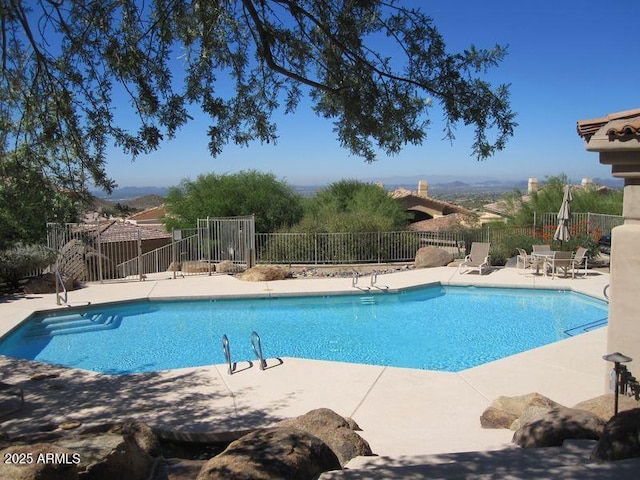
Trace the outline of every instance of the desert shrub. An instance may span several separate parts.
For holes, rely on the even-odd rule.
[[[0,252],[0,282],[6,283],[10,289],[18,288],[20,279],[29,273],[36,270],[45,268],[55,262],[56,258],[56,252],[46,246],[35,244],[26,244],[18,243],[13,246],[5,250]]]

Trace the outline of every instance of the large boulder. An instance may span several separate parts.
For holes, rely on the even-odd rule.
[[[114,426],[103,432],[94,432],[61,439],[55,442],[57,446],[78,454],[79,463],[78,468],[83,478],[94,480],[128,479],[135,480],[147,480],[155,462],[161,455],[161,447],[156,437],[148,426],[139,422],[132,422]]]
[[[36,277],[31,278],[27,280],[23,287],[23,292],[26,294],[47,294],[56,292],[56,278],[55,273],[48,272]],[[64,288],[69,292],[78,288],[78,283],[73,278],[67,277],[63,277]],[[58,286],[61,293],[63,290],[62,286]]]
[[[280,422],[278,426],[297,428],[317,437],[325,443],[333,452],[343,466],[356,456],[373,455],[368,443],[353,430],[360,429],[351,419],[346,419],[329,409],[321,408],[309,412],[296,418]]]
[[[372,455],[371,447],[355,431],[360,429],[352,419],[342,417],[330,409],[320,408],[309,412],[298,417],[280,422],[273,427],[256,431],[244,436],[230,444],[226,450],[206,463],[198,476],[198,480],[228,479],[249,479],[316,478],[320,473],[330,470],[340,469],[352,458],[362,455]]]
[[[185,261],[180,263],[180,270],[184,273],[206,273],[214,271],[215,267],[208,262],[204,261]]]
[[[230,260],[224,260],[216,265],[216,272],[221,273],[234,274],[239,272],[244,268]]]
[[[522,426],[539,420],[543,418],[549,411],[553,409],[547,406],[542,406],[532,405],[525,409],[525,411],[511,424],[509,428],[514,431],[517,431]]]
[[[597,415],[607,421],[614,415],[614,393],[608,393],[576,404],[573,408],[589,411]],[[639,408],[640,408],[640,403],[635,398],[624,395],[619,395],[618,401],[619,405],[618,412]]]
[[[73,455],[77,452],[47,443],[37,443],[29,445],[11,446],[0,451],[0,479],[15,480],[78,480],[78,457]]]
[[[238,276],[239,279],[245,281],[251,281],[255,282],[266,281],[282,280],[290,276],[289,270],[278,266],[266,265],[258,265],[260,266],[255,266],[247,270]]]
[[[606,424],[597,446],[592,453],[592,459],[599,461],[613,461],[640,457],[640,407],[636,409],[620,412],[609,420]]]
[[[598,440],[603,433],[605,422],[598,416],[583,410],[562,407],[551,410],[541,419],[523,425],[514,433],[513,442],[524,448],[533,448],[540,447],[561,446],[566,439],[581,439]]]
[[[416,253],[414,264],[415,268],[429,268],[445,266],[452,262],[453,258],[452,254],[441,248],[428,246],[420,248]]]
[[[202,468],[196,480],[261,480],[306,479],[316,478],[322,472],[341,468],[339,460],[330,448],[319,438],[296,428],[280,426],[252,432],[231,443],[222,453],[209,460]]]
[[[562,406],[561,405],[542,395],[534,392],[525,395],[509,397],[507,396],[501,396],[495,399],[487,409],[483,413],[480,418],[480,423],[483,428],[510,428],[514,421],[521,417],[528,408],[533,407],[539,407],[551,410]]]

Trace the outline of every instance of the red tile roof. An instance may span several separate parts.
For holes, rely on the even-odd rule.
[[[160,229],[141,225],[135,225],[127,223],[115,221],[108,221],[99,223],[100,235],[100,240],[107,243],[111,242],[132,241],[139,239],[144,240],[148,240],[162,238],[170,238],[171,234]],[[87,224],[77,227],[75,231],[79,232],[81,231],[97,237],[97,232],[96,225]]]
[[[468,214],[472,212],[468,209],[456,204],[444,201],[438,200],[432,197],[419,195],[415,192],[405,188],[398,188],[390,193],[390,195],[393,199],[400,200],[409,198],[414,199],[420,203],[427,203],[436,208],[444,212],[445,210],[452,213],[459,213]]]
[[[164,205],[161,206],[153,207],[137,213],[132,215],[127,219],[139,221],[160,219],[166,215]]]
[[[621,121],[607,129],[607,135],[611,136],[622,137],[631,136],[640,134],[640,117],[637,118]]]
[[[452,229],[461,225],[466,225],[473,222],[475,219],[466,215],[458,213],[455,213],[444,216],[415,222],[409,225],[408,229],[413,231],[430,232],[451,231]]]
[[[606,125],[612,123],[606,133],[610,136],[621,137],[640,135],[640,109],[634,109],[610,114],[599,118],[587,120],[582,120],[577,122],[577,133],[587,141],[599,130]]]

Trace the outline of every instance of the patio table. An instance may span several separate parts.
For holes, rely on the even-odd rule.
[[[540,268],[541,264],[544,264],[547,259],[552,259],[557,251],[551,250],[540,250],[538,251],[532,252],[530,256],[538,260],[536,263],[536,270],[535,274],[540,275]]]

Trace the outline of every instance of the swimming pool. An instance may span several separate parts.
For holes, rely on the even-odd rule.
[[[265,357],[294,357],[455,372],[524,351],[607,325],[607,303],[568,291],[471,287],[451,287],[438,285],[403,292],[356,296],[352,295],[182,301],[146,301],[90,308],[84,311],[61,311],[32,318],[0,342],[0,354],[111,374],[135,373],[225,363],[221,341],[223,334],[229,338],[233,362],[255,360],[250,343],[251,331],[259,332]]]

